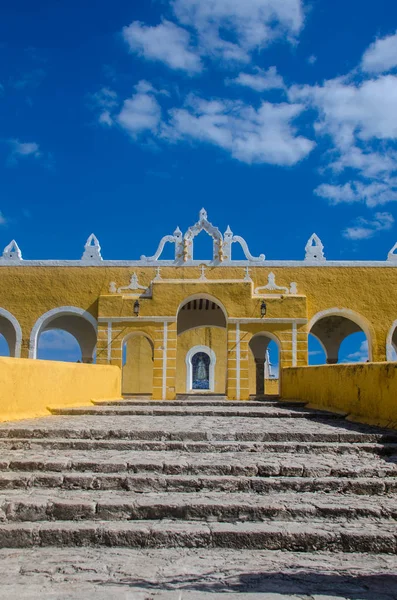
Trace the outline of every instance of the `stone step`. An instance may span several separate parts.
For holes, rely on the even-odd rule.
[[[113,457],[110,453],[103,452],[87,457],[86,453],[73,450],[63,457],[57,452],[42,452],[29,455],[17,451],[3,460],[0,454],[0,473],[20,471],[71,472],[69,471],[105,473],[151,473],[173,475],[219,475],[273,477],[277,476],[290,477],[381,477],[397,477],[397,456],[392,456],[386,461],[374,456],[344,456],[335,461],[335,456],[328,454],[309,458],[305,455],[293,456],[282,454],[273,454],[269,456],[244,452],[216,454],[197,454],[169,452],[165,455],[161,452],[119,452]]]
[[[159,520],[166,519],[231,522],[265,521],[269,519],[284,521],[300,520],[305,521],[329,519],[333,521],[360,519],[364,527],[364,519],[397,520],[397,505],[394,497],[356,497],[333,494],[310,493],[296,494],[262,495],[223,493],[164,493],[134,494],[130,492],[74,491],[36,490],[34,494],[11,492],[0,494],[0,520],[11,522],[57,520]]]
[[[341,416],[336,414],[324,411],[317,411],[299,408],[291,409],[275,406],[270,407],[266,406],[255,409],[251,407],[238,406],[218,407],[209,406],[203,407],[193,406],[167,407],[169,406],[155,407],[138,405],[133,407],[123,406],[106,406],[86,407],[64,408],[56,408],[48,407],[52,415],[89,416],[181,416],[230,417],[259,418],[273,419],[294,418],[317,419],[336,419],[340,420]]]
[[[298,522],[277,521],[254,523],[207,523],[191,521],[103,521],[99,522],[95,521],[78,523],[74,521],[6,523],[0,524],[0,548],[14,548],[44,546],[97,546],[141,548],[167,547],[261,549],[302,552],[325,551],[383,553],[396,554],[397,538],[395,523],[378,519],[373,522],[365,521],[365,528],[360,521],[350,523]]]
[[[186,400],[153,400],[137,398],[135,399],[132,398],[128,399],[114,401],[98,400],[91,400],[92,404],[96,406],[132,406],[187,407],[191,407],[195,406],[202,407],[208,406],[223,407],[234,407],[241,409],[247,407],[251,407],[255,408],[267,406],[294,407],[304,406],[307,403],[300,401],[285,401],[275,400],[243,401],[223,400],[215,399],[197,399],[197,398]]]
[[[190,453],[226,453],[231,452],[299,454],[304,455],[331,453],[335,456],[344,455],[359,455],[373,454],[379,456],[391,456],[397,454],[397,443],[374,443],[358,442],[354,443],[300,442],[227,442],[162,441],[107,440],[46,438],[10,438],[0,438],[0,449],[9,451],[50,449],[55,450],[73,450],[96,451],[100,450],[131,451],[157,451],[162,452],[182,451]]]
[[[95,428],[88,423],[86,428],[83,424],[72,426],[68,423],[59,424],[46,427],[35,426],[25,427],[18,425],[8,425],[7,429],[0,424],[0,439],[9,438],[47,438],[82,439],[160,441],[211,441],[272,442],[320,442],[327,443],[344,442],[355,443],[372,442],[397,443],[397,433],[389,433],[363,432],[329,426],[325,424],[305,421],[306,428],[300,423],[301,419],[290,419],[299,425],[295,428],[281,428],[278,423],[274,429],[259,428],[255,431],[255,419],[249,428],[244,418],[244,428],[232,429],[232,422],[228,427],[226,422],[223,428],[212,428],[210,423],[205,426],[206,420],[202,420],[200,429],[179,429],[180,423],[174,423],[174,427],[162,427],[162,423],[155,422],[162,417],[148,417],[152,420],[151,427],[139,427],[137,423],[131,422],[131,429],[125,422],[126,417],[119,423],[112,422],[112,427],[105,422],[101,428],[97,422]],[[98,419],[106,421],[106,417],[85,417],[89,419]],[[307,425],[314,425],[310,429]]]
[[[397,478],[389,477],[376,478],[360,477],[256,477],[221,475],[172,475],[149,473],[102,473],[87,471],[83,473],[76,472],[62,473],[45,471],[41,472],[6,472],[0,473],[0,490],[44,488],[58,488],[74,490],[127,490],[138,493],[167,491],[168,492],[183,492],[216,491],[253,493],[262,494],[294,491],[295,492],[328,492],[347,493],[363,495],[376,495],[393,494],[397,492]]]

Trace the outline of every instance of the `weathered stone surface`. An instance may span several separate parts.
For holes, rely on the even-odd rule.
[[[69,411],[65,414],[33,420],[0,424],[0,547],[13,549],[0,551],[0,596],[25,598],[129,598],[207,598],[221,595],[226,600],[235,594],[252,599],[341,598],[395,600],[397,547],[397,433],[346,422],[342,418],[273,402],[237,403],[195,399],[187,402],[155,403],[129,401]],[[79,595],[73,596],[67,586],[77,586]]]

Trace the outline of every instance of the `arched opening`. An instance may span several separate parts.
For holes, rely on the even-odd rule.
[[[58,330],[58,342],[59,340],[59,330],[73,336],[77,342],[80,348],[82,362],[87,363],[93,363],[95,356],[95,351],[97,338],[96,327],[96,320],[91,314],[81,309],[74,307],[59,307],[47,312],[38,319],[32,330],[30,341],[30,358],[38,358],[38,351],[41,335],[46,332]]]
[[[324,348],[321,343],[313,334],[308,334],[308,364],[312,366],[326,364],[326,353]]]
[[[122,365],[122,393],[125,395],[151,395],[153,388],[153,373],[154,351],[154,345],[152,341],[147,335],[142,332],[135,332],[125,337],[122,343]]]
[[[371,340],[369,327],[364,318],[347,309],[330,309],[315,316],[309,324],[309,328],[310,334],[316,338],[325,354],[325,362],[328,364],[335,364],[339,362],[355,362],[371,360]],[[309,364],[321,364],[319,358],[314,362]],[[318,357],[323,356],[318,353]]]
[[[177,371],[176,392],[180,394],[191,393],[208,393],[225,394],[226,390],[227,355],[227,316],[224,307],[216,298],[204,294],[190,297],[181,304],[177,316]]]
[[[250,353],[249,360],[250,388],[250,394],[258,397],[262,397],[266,395],[279,395],[279,378],[280,360],[279,341],[273,334],[265,332],[254,335],[249,342]]]
[[[21,328],[16,318],[7,310],[0,308],[0,356],[20,357],[21,350],[22,336]]]
[[[395,321],[392,326],[389,332],[387,339],[387,361],[397,361],[397,321]]]
[[[37,353],[37,358],[43,360],[49,360],[67,362],[82,362],[82,353],[81,348],[76,338],[66,330],[58,329],[53,328],[43,331],[38,338]]]

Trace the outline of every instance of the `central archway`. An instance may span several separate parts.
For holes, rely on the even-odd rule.
[[[180,305],[177,315],[177,375],[176,390],[178,394],[195,393],[210,393],[225,394],[226,390],[227,355],[227,314],[225,308],[219,300],[207,294],[198,294],[187,298]]]

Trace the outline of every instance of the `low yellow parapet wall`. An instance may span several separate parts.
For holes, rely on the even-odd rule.
[[[115,366],[108,366],[12,358],[4,358],[0,357],[0,421],[15,420],[41,416],[50,414],[47,407],[67,407],[88,404],[94,399],[121,399],[121,370]]]
[[[357,421],[392,428],[397,428],[397,363],[359,363],[357,364],[346,364],[285,368],[282,372],[282,399],[289,400],[294,399],[308,402],[309,406],[347,414],[349,420]]]

